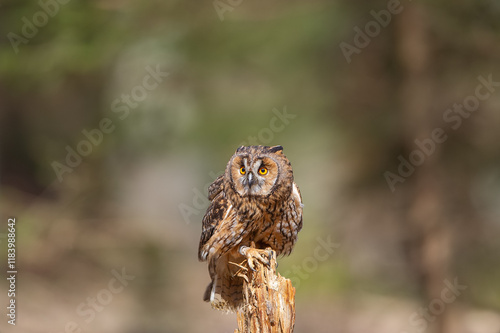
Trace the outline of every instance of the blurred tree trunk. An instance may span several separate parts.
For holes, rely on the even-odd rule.
[[[405,158],[418,149],[422,152],[417,155],[425,157],[423,164],[416,167],[407,188],[410,194],[404,197],[408,200],[406,205],[407,237],[409,248],[410,264],[418,281],[425,308],[429,307],[430,302],[434,299],[440,299],[445,279],[449,278],[449,269],[451,246],[451,232],[446,207],[446,192],[440,168],[441,162],[441,153],[440,144],[431,142],[431,133],[441,125],[441,114],[433,109],[434,89],[437,85],[432,76],[432,43],[429,37],[428,20],[425,6],[418,4],[413,4],[406,7],[397,19],[395,27],[396,31],[398,58],[402,67],[403,80],[400,92],[401,110],[404,121],[404,138],[407,154]],[[435,316],[435,320],[428,320],[428,332],[448,332],[446,325],[448,312],[446,308],[443,313]],[[430,155],[426,155],[415,143],[416,139],[428,142]],[[432,144],[435,150],[432,152]]]

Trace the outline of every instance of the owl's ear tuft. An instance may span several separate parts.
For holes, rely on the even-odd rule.
[[[246,147],[242,145],[241,147],[240,145],[239,149],[238,147],[236,151],[237,153],[242,151],[242,150]]]
[[[269,150],[271,153],[282,153],[283,149],[284,148],[280,145],[278,145],[276,146],[270,147]]]

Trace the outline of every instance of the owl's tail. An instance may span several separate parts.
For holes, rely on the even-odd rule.
[[[203,297],[204,301],[210,302],[213,308],[224,311],[229,311],[227,312],[236,311],[242,305],[243,299],[243,279],[239,277],[223,276],[221,277],[216,274],[212,282],[207,287]]]

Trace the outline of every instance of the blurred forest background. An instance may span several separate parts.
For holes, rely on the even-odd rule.
[[[305,203],[304,226],[292,256],[280,260],[280,272],[292,280],[297,290],[296,332],[407,332],[500,333],[500,4],[497,0],[457,1],[272,1],[217,0],[213,2],[92,0],[88,1],[2,0],[0,4],[0,92],[1,252],[6,254],[7,217],[14,216],[17,221],[17,327],[6,324],[7,281],[0,282],[0,297],[3,310],[0,331],[29,333],[96,332],[144,333],[163,332],[232,332],[236,326],[236,315],[217,312],[201,299],[209,279],[206,264],[196,260],[207,186],[222,170],[239,144],[281,144],[291,163]],[[125,272],[128,279],[120,284],[113,278]],[[2,269],[5,273],[6,255],[1,255]],[[468,102],[467,110],[453,107]]]

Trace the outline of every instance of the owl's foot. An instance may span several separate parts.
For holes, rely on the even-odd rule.
[[[246,257],[248,265],[251,270],[255,271],[255,261],[257,260],[261,262],[269,267],[271,263],[273,257],[276,258],[276,253],[270,248],[266,248],[265,250],[257,249],[253,247],[241,246],[239,250],[240,254]],[[251,245],[254,246],[254,244]]]

